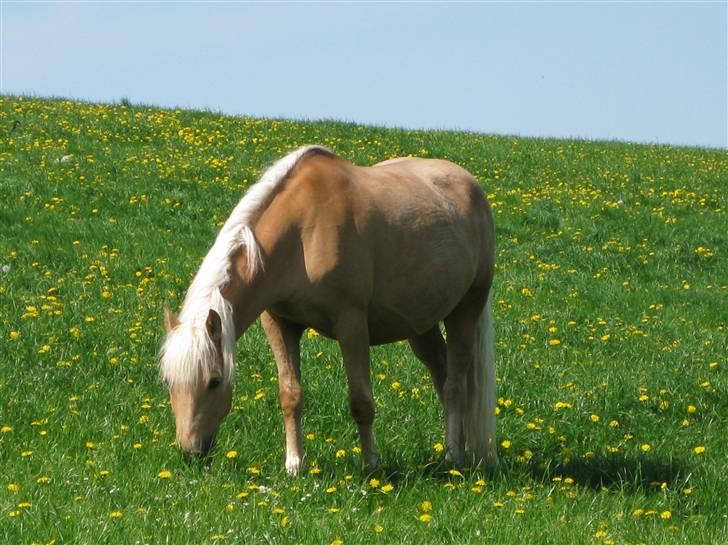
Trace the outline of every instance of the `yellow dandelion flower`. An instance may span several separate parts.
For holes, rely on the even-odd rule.
[[[113,511],[110,513],[110,517],[113,518],[122,518],[123,516],[123,512],[119,511]]]
[[[335,486],[331,486],[326,489],[326,493],[330,494],[336,492],[337,488]]]
[[[384,485],[379,489],[386,494],[394,490],[394,486],[393,485],[388,483]]]
[[[509,449],[512,445],[512,442],[509,440],[504,440],[501,442],[501,446],[505,449]]]
[[[20,491],[21,490],[21,486],[19,484],[15,483],[10,483],[7,485],[7,489],[11,492],[16,493]]]
[[[371,478],[369,482],[370,487],[374,488],[378,488],[380,484],[380,482],[378,479],[374,478]]]
[[[344,543],[343,539],[337,538],[330,543],[330,545],[343,545]]]
[[[8,433],[12,431],[13,429],[14,428],[8,425],[2,425],[4,426],[0,427],[0,433]]]
[[[432,504],[429,500],[424,500],[420,505],[420,509],[424,512],[431,512],[433,507]]]
[[[452,476],[459,477],[463,478],[463,475],[459,470],[455,469],[450,469],[448,473]]]
[[[335,454],[336,458],[341,458],[346,456],[346,451],[342,449],[338,449]]]
[[[418,518],[420,521],[425,523],[429,523],[431,522],[433,518],[432,517],[429,513],[422,513]]]
[[[644,453],[649,452],[652,448],[650,444],[646,443],[644,444],[642,444],[640,448]]]
[[[172,476],[172,472],[168,470],[163,470],[158,473],[158,477],[162,479],[170,479]]]
[[[600,416],[595,414],[591,414],[590,419],[592,422],[597,423],[600,421]]]
[[[672,515],[670,511],[668,510],[661,512],[660,515],[661,519],[666,520],[667,520],[671,519]]]
[[[693,450],[696,455],[700,455],[704,453],[706,451],[706,447],[701,445],[702,446],[695,446]]]
[[[438,442],[433,445],[433,449],[438,453],[442,453],[445,449],[444,445],[442,443]]]
[[[376,524],[375,526],[374,524],[373,531],[378,534],[379,534],[383,532],[384,528],[382,525],[378,524]]]
[[[227,452],[225,456],[229,459],[233,459],[237,457],[238,456],[238,452],[234,450],[231,450]]]

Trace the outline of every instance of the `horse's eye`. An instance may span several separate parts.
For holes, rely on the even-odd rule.
[[[219,377],[214,377],[209,381],[208,386],[208,390],[212,391],[218,388],[222,382],[222,379]]]

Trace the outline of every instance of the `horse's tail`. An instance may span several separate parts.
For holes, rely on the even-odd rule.
[[[468,378],[467,397],[464,415],[464,428],[466,445],[478,461],[484,460],[488,465],[495,466],[497,462],[496,433],[496,376],[494,352],[494,333],[492,313],[491,295],[490,294],[476,326],[474,345],[474,355],[473,366]]]

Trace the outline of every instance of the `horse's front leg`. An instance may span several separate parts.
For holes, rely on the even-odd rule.
[[[303,396],[300,381],[300,340],[303,330],[300,326],[285,321],[265,311],[261,316],[261,321],[276,361],[278,371],[280,404],[283,415],[286,440],[286,455],[285,466],[288,473],[294,476],[300,471],[304,455],[301,422],[303,403]]]
[[[375,469],[378,464],[373,428],[375,412],[370,374],[369,341],[367,319],[366,314],[352,311],[339,318],[336,325],[336,335],[341,348],[342,355],[347,375],[350,409],[359,431],[361,445],[363,466],[368,471]]]

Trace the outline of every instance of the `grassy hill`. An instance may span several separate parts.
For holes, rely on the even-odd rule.
[[[728,542],[728,448],[724,437],[728,428],[726,202],[728,151],[612,143],[514,138],[462,133],[391,130],[344,123],[265,120],[197,112],[3,96],[0,105],[0,543],[380,543],[707,544]],[[307,460],[303,476],[290,480],[283,470],[283,435],[273,360],[258,324],[241,339],[233,410],[223,425],[212,462],[187,466],[174,446],[174,422],[156,369],[163,303],[176,308],[217,230],[247,187],[278,157],[306,143],[321,143],[359,165],[404,155],[447,158],[472,171],[489,194],[497,221],[498,259],[495,300],[499,394],[499,453],[507,468],[493,475],[479,470],[452,471],[440,461],[443,438],[442,412],[425,371],[403,343],[371,350],[377,413],[376,427],[383,466],[374,476],[361,473],[337,345],[310,333],[303,340],[303,366]]]

